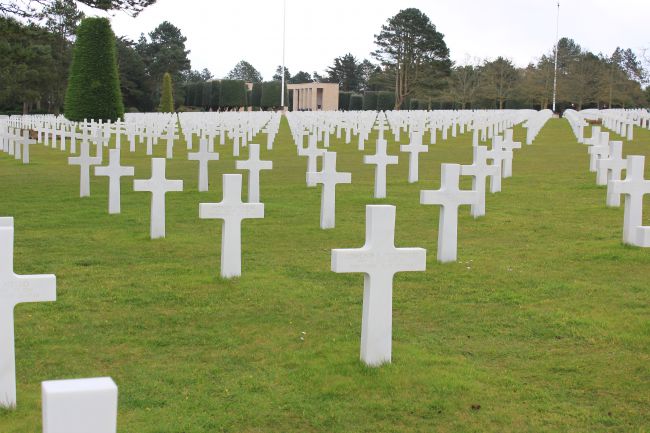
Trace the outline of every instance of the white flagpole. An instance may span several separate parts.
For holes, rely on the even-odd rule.
[[[281,83],[281,104],[283,111],[285,106],[285,70],[286,72],[285,63],[285,58],[286,36],[286,0],[283,0],[283,25],[282,48],[282,67],[281,76],[282,74]]]
[[[560,8],[560,4],[558,0],[557,5],[557,9],[556,32],[555,56],[554,74],[553,97],[553,105],[552,110],[555,114],[556,107],[557,87],[558,58],[559,40],[559,24]]]

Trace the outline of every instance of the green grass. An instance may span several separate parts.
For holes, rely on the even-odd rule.
[[[0,215],[15,216],[15,272],[57,274],[58,301],[18,306],[15,311],[18,390],[18,409],[0,412],[0,433],[40,432],[40,381],[53,379],[112,376],[119,386],[119,432],[123,433],[266,432],[650,432],[650,251],[622,245],[623,208],[605,208],[605,187],[596,187],[585,146],[576,143],[566,120],[551,120],[533,145],[515,152],[514,177],[503,181],[503,193],[487,195],[487,216],[473,221],[466,206],[460,209],[458,263],[441,265],[436,260],[438,207],[419,205],[419,190],[438,188],[442,162],[470,163],[471,133],[430,146],[430,153],[421,155],[419,184],[407,184],[408,156],[400,153],[400,165],[388,167],[388,199],[372,200],[373,166],[365,166],[355,146],[332,140],[332,149],[338,152],[339,171],[352,171],[354,184],[338,186],[336,230],[319,230],[320,190],[305,187],[305,159],[297,157],[285,122],[272,153],[264,150],[262,158],[274,160],[274,170],[261,173],[261,194],[267,218],[243,221],[243,277],[227,281],[219,279],[220,221],[198,219],[198,203],[220,201],[221,174],[235,172],[231,146],[219,147],[221,161],[210,163],[210,193],[197,193],[198,163],[187,161],[183,143],[175,147],[175,159],[168,163],[168,177],[185,180],[185,192],[167,194],[167,239],[149,240],[149,194],[133,192],[131,179],[123,179],[122,215],[107,215],[107,178],[92,178],[92,197],[78,198],[79,167],[67,165],[64,152],[33,145],[28,166],[0,154]],[[394,283],[393,364],[379,369],[366,369],[359,361],[363,275],[330,272],[331,248],[360,248],[365,236],[365,204],[386,203],[397,205],[396,244],[400,247],[425,247],[428,252],[426,272],[397,274]],[[143,151],[133,156],[123,148],[123,163],[136,166],[136,178],[149,178],[150,164]],[[625,153],[650,155],[650,132],[637,129],[635,142],[625,144]],[[644,222],[650,225],[650,202],[646,202]],[[398,154],[397,143],[390,142],[389,153]],[[155,148],[156,156],[164,156],[165,145]],[[523,130],[518,128],[514,138],[523,140]]]

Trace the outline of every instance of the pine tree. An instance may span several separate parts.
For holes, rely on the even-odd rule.
[[[73,52],[73,56],[65,101],[65,115],[69,120],[80,121],[84,119],[105,120],[115,121],[125,115],[120,86],[116,55],[115,35],[112,30],[108,19],[95,17],[83,19],[77,30],[77,37]]]
[[[167,72],[163,75],[162,90],[161,99],[160,104],[159,111],[163,112],[167,112],[174,113],[174,103],[172,87],[171,75]]]

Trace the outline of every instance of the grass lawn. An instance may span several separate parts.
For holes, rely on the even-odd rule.
[[[6,155],[0,154],[0,216],[15,217],[15,273],[56,273],[58,298],[55,303],[21,304],[15,309],[18,395],[18,409],[0,412],[0,433],[41,432],[40,381],[54,379],[112,376],[120,388],[118,430],[122,433],[264,432],[428,432],[650,432],[650,251],[622,245],[623,208],[605,208],[605,188],[596,186],[594,174],[589,172],[586,146],[577,143],[566,120],[550,120],[533,144],[515,152],[514,177],[503,181],[503,192],[487,196],[487,216],[473,221],[466,206],[460,209],[458,263],[436,263],[438,207],[419,205],[419,190],[439,188],[440,162],[471,163],[471,133],[433,145],[420,158],[420,183],[407,184],[408,154],[400,154],[400,165],[388,167],[388,199],[373,200],[374,166],[365,166],[355,145],[332,139],[340,171],[352,171],[353,185],[338,185],[336,229],[319,230],[320,188],[305,187],[306,160],[297,156],[285,120],[273,151],[263,150],[262,159],[273,159],[274,170],[261,173],[261,193],[266,219],[243,221],[243,277],[227,281],[219,278],[221,221],[198,219],[198,203],[221,201],[221,174],[235,172],[231,146],[217,147],[222,160],[210,163],[210,192],[198,193],[198,162],[187,161],[184,143],[179,143],[167,168],[168,178],[185,180],[185,192],[167,195],[167,239],[149,240],[149,193],[132,192],[132,179],[123,179],[122,215],[107,215],[107,177],[92,177],[91,198],[79,199],[79,167],[67,165],[66,153],[38,145],[30,148],[32,164],[25,166]],[[394,280],[393,364],[377,369],[364,368],[359,359],[363,275],[330,272],[331,248],[360,248],[365,237],[365,205],[375,203],[397,205],[396,245],[400,247],[427,248],[427,272],[398,274]],[[136,166],[136,179],[149,178],[151,165],[142,145],[135,156],[125,146],[121,162]],[[636,141],[624,145],[624,153],[650,155],[650,132],[636,129]],[[644,224],[650,225],[650,197],[645,204]],[[373,153],[376,132],[366,146],[366,154]],[[389,142],[389,153],[398,154],[398,143]],[[514,138],[524,140],[524,131],[517,127]],[[156,156],[164,156],[165,144],[156,147]],[[646,177],[650,179],[650,161],[646,162]]]

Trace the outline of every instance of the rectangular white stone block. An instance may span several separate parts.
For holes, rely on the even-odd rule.
[[[95,378],[93,379],[85,379],[50,381],[42,382],[42,389],[43,433],[117,433],[117,412],[118,390],[116,385],[111,378]]]

